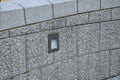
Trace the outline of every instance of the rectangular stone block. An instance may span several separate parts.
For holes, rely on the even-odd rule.
[[[72,27],[74,28],[68,27],[61,29],[58,30],[59,34],[59,43],[60,47],[59,51],[54,53],[54,62],[60,61],[66,59],[77,55],[76,50],[76,37],[77,39],[76,34],[76,28]]]
[[[38,69],[34,70],[30,72],[26,75],[29,75],[27,76],[27,80],[42,80],[41,71],[41,69]]]
[[[9,32],[7,31],[1,31],[0,34],[0,38],[4,38],[9,37]]]
[[[10,32],[10,36],[15,36],[27,34],[36,32],[41,31],[39,29],[39,27],[40,29],[39,24],[34,24],[32,25],[26,26],[17,28],[15,29],[11,29]]]
[[[75,14],[77,13],[77,0],[49,0],[52,2],[54,10],[53,9],[54,18],[65,16]]]
[[[120,8],[115,8],[113,9],[112,10],[112,17],[113,21],[115,19],[120,19]]]
[[[11,38],[10,41],[10,45],[11,49],[10,47],[11,55],[11,61],[12,71],[13,75],[21,74],[22,73],[26,72],[26,60],[25,47],[25,38],[21,36],[19,37]]]
[[[5,55],[7,56],[0,57],[0,80],[5,80],[11,77],[12,77],[12,70],[10,58],[10,54]]]
[[[1,2],[0,5],[1,9],[0,7],[0,30],[8,29],[23,25],[25,24],[24,15],[24,13],[22,7],[21,7],[17,4],[12,3],[8,2],[7,3],[5,2]]]
[[[2,73],[4,73],[3,76],[5,76],[5,79],[9,77],[12,77],[10,76],[7,77],[7,75],[13,75],[14,76],[18,74],[24,73],[26,70],[26,66],[25,51],[25,39],[22,37],[17,37],[13,38],[8,38],[5,40],[0,42],[0,48],[1,46],[0,50],[1,49],[0,51],[2,55],[0,57],[2,59],[2,57],[4,61],[5,59],[5,62],[3,62],[1,61],[3,60],[0,60],[1,63],[2,62],[1,64],[2,69],[3,69]],[[8,41],[7,42],[7,43],[4,42]],[[4,70],[5,69],[7,70]]]
[[[11,1],[19,4],[22,6],[23,6],[24,10],[25,8],[26,22],[28,24],[38,22],[46,20],[51,19],[53,18],[52,11],[52,4],[47,0],[15,0]]]
[[[23,75],[19,75],[13,78],[13,80],[27,80],[27,74],[21,74]]]
[[[120,24],[120,20],[116,21],[114,21],[106,22],[101,24],[101,31],[100,36],[101,34],[100,39],[100,49],[103,50],[109,49],[118,48],[120,47],[120,26],[119,28]]]
[[[27,56],[28,62],[27,60],[28,64],[28,69],[30,70],[41,67],[42,66],[53,63],[53,54],[49,54],[48,51],[48,38],[47,40],[48,36],[48,33],[40,32],[42,33],[38,33],[27,35],[26,38],[27,54]]]
[[[100,73],[99,72],[99,54],[97,53],[93,54],[90,54],[88,60],[88,70],[89,76],[89,80],[98,80],[98,77]]]
[[[95,52],[99,50],[99,24],[90,24],[86,25],[78,26],[77,31],[78,33],[78,37],[77,35],[78,39],[78,55],[85,55],[86,54]]]
[[[88,23],[88,13],[83,13],[85,14],[79,14],[72,16],[67,17],[66,24],[66,26],[74,26],[75,25]]]
[[[1,63],[0,65],[1,69],[0,74],[5,78],[3,79],[7,79],[18,74],[24,73],[26,70],[26,66],[25,51],[25,41],[24,37],[16,37],[12,38],[9,38],[0,40],[0,60],[1,58],[0,63]]]
[[[88,80],[88,73],[89,75],[88,66],[88,55],[83,56],[79,57],[77,62],[78,66],[78,79],[81,80]]]
[[[56,19],[54,20],[54,24],[53,29],[55,29],[62,28],[66,26],[66,18],[59,18],[61,19]]]
[[[78,12],[81,13],[79,12],[84,12],[96,10],[100,9],[100,0],[78,0]]]
[[[72,59],[73,60],[66,60],[62,62],[56,63],[52,65],[50,65],[46,67],[42,68],[42,80],[77,80],[78,76],[77,75],[77,67],[76,60]]]
[[[90,13],[89,22],[97,22],[106,21],[111,19],[111,10],[104,10],[100,11],[92,12]]]
[[[100,74],[98,76],[98,80],[102,80],[109,77],[110,63],[110,56],[109,51],[104,51],[99,53],[100,57],[99,59],[100,63],[99,64],[99,68],[98,66]]]
[[[101,8],[103,9],[104,8],[108,8],[120,6],[120,0],[108,0],[110,1],[106,0],[101,0]]]
[[[54,20],[49,20],[51,21],[46,21],[39,23],[40,31],[45,31],[52,30],[54,25]]]
[[[112,76],[120,74],[120,49],[115,49],[117,50],[111,50],[110,53],[111,62],[110,63],[110,76]]]

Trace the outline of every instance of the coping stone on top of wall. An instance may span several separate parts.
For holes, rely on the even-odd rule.
[[[53,10],[54,18],[65,16],[75,14],[77,13],[77,0],[49,0],[53,5]]]
[[[101,0],[101,7],[102,9],[107,8],[116,7],[120,6],[120,0]]]
[[[18,26],[25,25],[24,14],[22,7],[21,7],[17,4],[9,2],[5,3],[4,2],[0,2],[0,30],[8,29],[13,27]]]
[[[84,12],[96,10],[100,9],[100,0],[78,0],[78,11],[79,13]]]
[[[26,23],[27,24],[38,22],[51,19],[53,18],[52,15],[52,4],[47,0],[13,0],[12,2],[18,3],[19,4],[25,9]]]

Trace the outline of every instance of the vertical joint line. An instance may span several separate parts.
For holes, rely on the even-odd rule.
[[[100,50],[100,43],[101,31],[101,23],[99,23],[99,52]]]
[[[77,13],[79,13],[78,8],[78,0],[77,1]]]
[[[110,9],[110,13],[111,19],[111,21],[113,17],[112,16],[112,9]]]
[[[54,19],[54,7],[53,3],[49,0],[47,0],[51,3],[52,7],[52,16]]]
[[[100,11],[101,9],[101,0],[100,1]]]
[[[88,14],[88,23],[90,23],[90,11]]]
[[[25,37],[25,54],[26,66],[26,72],[28,72],[28,60],[27,55],[28,57],[27,52],[27,46],[26,41],[27,43],[26,37],[25,35],[24,39]],[[27,78],[27,80],[28,80],[28,79]]]
[[[17,4],[23,8],[24,16],[24,20],[26,25],[26,18],[25,9],[21,4]]]
[[[111,77],[111,73],[110,75],[111,69],[110,70],[111,63],[111,51],[109,49],[109,77]]]

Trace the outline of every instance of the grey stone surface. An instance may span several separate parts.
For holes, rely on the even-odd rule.
[[[27,80],[42,80],[41,71],[40,69],[35,69],[37,70],[34,70],[30,72],[26,75],[29,75],[27,76]]]
[[[52,2],[54,10],[53,12],[54,16],[54,18],[65,16],[75,14],[77,13],[77,0],[49,0]]]
[[[78,58],[78,63],[77,61],[78,67],[78,76],[80,80],[88,80],[88,73],[89,75],[88,66],[88,55],[84,55],[86,56],[82,56]]]
[[[99,54],[97,53],[93,54],[90,54],[88,60],[88,65],[87,63],[88,67],[88,71],[89,75],[88,73],[89,77],[89,80],[98,80],[99,72]]]
[[[90,53],[95,52],[99,50],[99,24],[87,24],[89,25],[78,26],[78,30],[77,28],[78,32],[78,37],[77,35],[78,39],[78,55],[82,55]]]
[[[6,79],[11,77],[12,75],[11,69],[12,70],[10,58],[10,56],[9,58],[10,54],[5,55],[7,56],[0,57],[0,80]]]
[[[100,9],[100,0],[78,0],[78,12],[81,13],[79,12],[84,12],[96,10]]]
[[[106,0],[101,0],[101,8],[108,8],[120,6],[120,0],[108,0],[110,1]]]
[[[40,31],[52,30],[54,25],[54,20],[50,20],[50,21],[41,22],[39,25],[40,27]]]
[[[76,56],[76,28],[66,27],[67,28],[60,29],[58,30],[59,34],[59,40],[60,48],[58,52],[55,52],[54,57],[54,61],[57,62],[55,61],[60,61],[71,57]]]
[[[3,31],[1,32],[0,33],[0,38],[4,38],[9,37],[9,32],[7,31]]]
[[[111,63],[110,66],[110,76],[116,75],[120,74],[120,49],[118,49],[110,51],[111,62],[109,63]]]
[[[27,35],[26,37],[27,51],[28,66],[28,68],[29,70],[34,69],[38,67],[45,66],[43,65],[51,64],[53,61],[53,54],[49,54],[48,51],[48,41],[47,37],[48,39],[48,34],[43,32],[39,33],[38,33]]]
[[[12,28],[23,25],[25,24],[24,17],[24,13],[22,7],[21,7],[17,4],[12,3],[8,2],[0,2],[0,8],[1,6],[0,11],[0,30],[2,30]]]
[[[30,33],[32,33],[40,31],[39,28],[39,24],[32,24],[32,25],[21,27],[13,29],[10,30],[10,36],[15,36],[22,35]]]
[[[6,79],[12,76],[13,74],[13,76],[17,74],[20,74],[26,71],[26,67],[25,52],[25,44],[24,46],[25,42],[24,44],[25,41],[23,37],[17,37],[13,38],[8,38],[4,40],[5,39],[0,40],[0,54],[1,52],[0,56],[0,60],[1,58],[0,63],[1,63],[0,66],[1,67],[0,74]]]
[[[72,16],[67,17],[66,24],[66,26],[71,26],[75,25],[88,23],[88,13],[84,13],[86,14],[79,14]]]
[[[99,69],[100,74],[98,76],[98,80],[102,80],[108,77],[109,77],[109,72],[110,68],[109,70],[110,66],[110,58],[109,51],[104,51],[99,53],[100,57],[99,60],[100,58]]]
[[[101,34],[100,39],[100,49],[102,50],[116,48],[120,47],[120,21],[118,20],[119,21],[114,21],[102,23],[101,26],[101,31],[100,36]]]
[[[26,23],[28,24],[42,21],[52,19],[53,18],[52,15],[52,4],[47,0],[32,0],[34,1],[28,0],[13,0],[11,1],[19,4],[24,7],[25,11],[26,19]]]
[[[27,74],[21,74],[23,75],[19,75],[13,78],[13,80],[27,80]]]
[[[42,68],[42,80],[77,80],[78,76],[77,75],[77,67],[76,60],[72,59],[73,60],[66,60],[62,62],[56,63],[52,65],[50,65],[46,67]]]
[[[90,17],[89,20],[90,18],[89,22],[97,22],[106,21],[111,19],[111,11],[109,10],[104,10],[100,11],[92,12],[90,13]]]
[[[66,19],[67,18],[59,18],[61,19],[56,19],[54,20],[54,24],[53,29],[55,29],[65,27]]]
[[[120,19],[120,8],[115,8],[113,9],[112,10],[112,17],[113,21],[115,19]]]
[[[10,41],[10,47],[11,51],[10,49],[11,53],[11,61],[12,71],[13,75],[20,74],[26,72],[26,61],[25,57],[26,59],[25,52],[25,38],[20,36],[20,37],[11,38]]]

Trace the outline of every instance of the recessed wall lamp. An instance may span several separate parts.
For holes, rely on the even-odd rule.
[[[54,34],[49,34],[48,37],[48,53],[51,53],[59,50],[59,33],[52,33]]]

